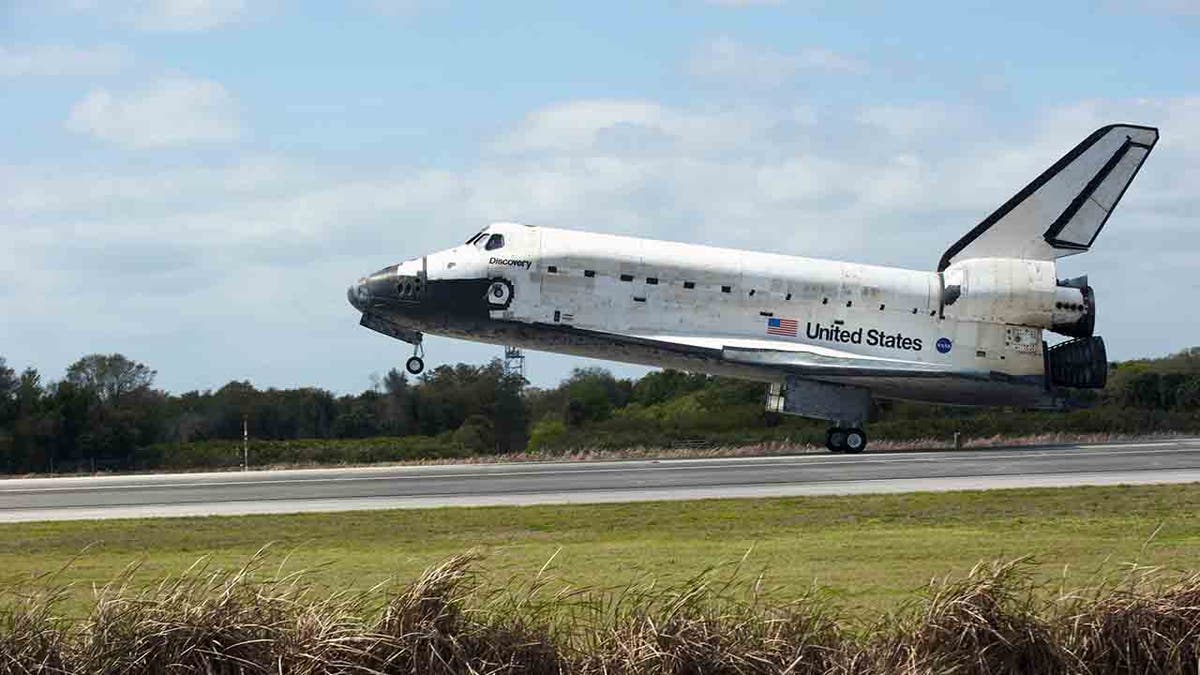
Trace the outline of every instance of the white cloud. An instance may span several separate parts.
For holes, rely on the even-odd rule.
[[[235,22],[245,17],[248,8],[245,0],[141,0],[129,14],[136,25],[146,30],[176,32],[190,32],[207,30]]]
[[[802,107],[766,110],[749,106],[723,109],[690,109],[672,108],[655,102],[642,100],[585,99],[552,105],[529,114],[517,127],[492,144],[492,149],[504,153],[567,153],[639,156],[660,155],[700,155],[718,152],[736,155],[745,152],[751,143],[774,131],[789,131],[792,126],[810,126],[816,122],[813,110]]]
[[[361,377],[398,351],[381,338],[371,350],[342,294],[344,287],[360,274],[420,253],[455,244],[489,220],[507,220],[931,269],[947,246],[1101,123],[1122,120],[1162,125],[1164,138],[1092,252],[1065,262],[1062,276],[1090,273],[1104,304],[1102,329],[1115,359],[1180,348],[1179,335],[1195,334],[1195,320],[1182,312],[1142,315],[1146,278],[1165,288],[1195,288],[1194,266],[1200,252],[1193,225],[1200,211],[1200,98],[1142,101],[1087,101],[1046,110],[1021,127],[949,124],[936,143],[911,143],[910,128],[863,134],[863,125],[887,106],[859,111],[812,111],[787,107],[687,108],[643,100],[571,100],[531,112],[474,164],[460,169],[332,167],[267,156],[190,169],[89,171],[56,166],[0,166],[0,217],[8,244],[0,252],[0,315],[21,318],[0,326],[0,343],[62,342],[62,364],[97,346],[130,352],[159,368],[168,387],[213,386],[233,377],[253,376],[259,385],[320,383],[344,390],[362,386]],[[494,349],[436,342],[426,348],[437,361],[487,358]],[[204,366],[188,372],[177,353],[181,340]],[[329,354],[337,354],[341,381],[327,369]],[[62,332],[62,316],[70,316],[79,330]],[[981,111],[958,110],[968,120]]]
[[[859,74],[866,71],[867,67],[864,62],[823,47],[808,47],[798,52],[795,57],[802,68],[825,71],[833,73],[852,74]]]
[[[908,104],[885,104],[867,107],[860,110],[856,117],[860,124],[878,129],[898,139],[905,140],[914,139],[933,133],[948,134],[957,132],[968,117],[963,110],[939,101],[926,101]]]
[[[390,17],[411,17],[423,11],[443,4],[442,0],[357,0],[356,4],[363,6],[371,11]]]
[[[216,142],[233,140],[241,134],[236,103],[225,88],[217,82],[183,77],[162,78],[146,89],[118,94],[104,88],[94,90],[73,106],[65,125],[69,130],[121,145],[138,148],[176,146],[199,142]]]
[[[1165,15],[1170,16],[1200,16],[1200,1],[1196,0],[1109,0],[1105,4],[1108,8],[1115,11]]]
[[[740,8],[758,6],[778,6],[783,4],[781,0],[705,0],[706,4],[717,6]]]
[[[124,68],[133,60],[127,49],[118,45],[103,45],[92,47],[79,47],[57,44],[9,46],[0,45],[0,77],[106,75],[114,73]]]
[[[784,83],[803,73],[861,74],[867,70],[866,64],[859,60],[823,47],[806,47],[794,52],[782,52],[742,43],[727,36],[721,36],[704,43],[693,54],[690,61],[690,71],[699,77],[734,81],[761,86],[776,86]]]
[[[110,16],[124,23],[143,30],[155,32],[200,32],[236,23],[247,19],[251,10],[246,0],[132,0],[125,2],[114,0],[77,0],[69,5],[76,11],[91,12]]]

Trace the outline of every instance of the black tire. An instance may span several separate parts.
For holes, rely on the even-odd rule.
[[[828,429],[827,434],[826,446],[832,453],[839,453],[846,452],[845,440],[846,438],[846,430],[836,427]]]
[[[413,375],[419,375],[424,369],[424,365],[423,361],[420,357],[412,356],[406,362],[405,367],[407,372]]]
[[[851,454],[857,454],[863,452],[867,444],[867,438],[865,432],[859,428],[845,429],[845,436],[844,451]]]

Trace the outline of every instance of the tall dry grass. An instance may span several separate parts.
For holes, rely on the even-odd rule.
[[[1065,607],[1058,626],[1061,641],[1071,646],[1071,654],[1091,672],[1103,673],[1194,674],[1200,671],[1200,573],[1194,572],[1170,574],[1159,569],[1132,566],[1121,579],[1066,596],[1062,600]]]
[[[789,603],[772,602],[763,595],[762,578],[747,578],[737,566],[710,569],[685,583],[664,588],[647,578],[616,589],[575,588],[543,573],[507,584],[487,584],[476,573],[472,555],[453,557],[407,585],[384,585],[364,592],[318,593],[303,574],[268,573],[261,554],[237,570],[214,569],[204,561],[149,588],[132,585],[132,570],[96,591],[87,616],[67,618],[61,610],[70,589],[53,586],[52,578],[4,590],[0,617],[0,672],[137,674],[346,673],[718,674],[997,673],[1196,673],[1200,657],[1200,575],[1132,567],[1122,577],[1064,594],[1039,585],[1027,560],[979,565],[963,578],[938,581],[899,609],[869,620],[847,615],[816,589]]]

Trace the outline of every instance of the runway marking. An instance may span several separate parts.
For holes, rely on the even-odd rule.
[[[34,509],[20,513],[0,512],[0,522],[163,517],[190,517],[396,509],[630,502],[647,501],[675,501],[697,499],[784,497],[919,492],[975,491],[1040,487],[1066,487],[1078,485],[1167,484],[1200,482],[1200,470],[1179,471],[1134,471],[1132,475],[1119,476],[1096,472],[1078,474],[1057,472],[1030,476],[994,475],[957,477],[888,479],[853,479],[844,482],[737,486],[704,486],[680,489],[665,493],[655,489],[619,488],[570,492],[519,492],[482,495],[382,496],[261,501],[180,504],[176,503],[107,507],[84,506]]]
[[[1037,460],[1067,457],[1082,459],[1085,454],[1097,457],[1174,454],[1200,452],[1200,447],[1173,447],[1160,450],[1123,450],[1129,448],[1180,446],[1177,441],[1149,444],[1076,446],[1018,451],[950,451],[945,453],[841,456],[800,455],[791,457],[755,458],[703,458],[703,465],[694,465],[698,460],[689,459],[653,460],[626,460],[583,464],[543,463],[541,469],[489,470],[497,465],[466,465],[443,469],[443,473],[411,473],[408,467],[394,467],[396,473],[378,476],[347,476],[309,477],[280,475],[269,479],[241,479],[238,473],[214,473],[211,479],[174,483],[170,474],[158,474],[133,484],[112,484],[125,477],[84,477],[80,480],[105,480],[106,484],[36,485],[0,489],[1,495],[128,490],[157,490],[208,487],[234,488],[273,485],[306,485],[360,482],[503,478],[537,476],[556,474],[587,475],[618,473],[711,470],[714,464],[727,463],[731,469],[749,463],[741,460],[753,459],[754,468],[783,467],[797,469],[850,465],[855,467],[876,464],[923,464],[958,459],[985,461],[1017,459]],[[1103,454],[1090,451],[1084,447],[1104,448]],[[325,469],[327,473],[345,469]]]
[[[1200,467],[1187,469],[1160,469],[1132,470],[1122,469],[1094,470],[1086,472],[1065,472],[1060,470],[1014,474],[1007,473],[955,474],[925,477],[913,476],[871,478],[867,477],[825,478],[809,481],[781,480],[762,480],[755,482],[714,482],[692,485],[670,486],[672,490],[744,487],[748,488],[791,485],[801,487],[843,483],[877,483],[897,481],[910,481],[1019,479],[1052,476],[1074,476],[1124,474],[1194,473],[1200,479]],[[263,496],[250,499],[228,499],[217,502],[198,500],[167,502],[138,502],[107,504],[101,508],[151,507],[190,504],[224,503],[228,504],[282,501],[326,502],[347,499],[424,499],[463,496],[502,496],[508,494],[544,494],[540,491],[510,489],[493,491],[479,495],[472,495],[461,492],[421,492],[392,495],[361,495],[350,497],[313,497]],[[640,488],[625,486],[599,486],[581,489],[575,492],[606,492],[628,490],[660,490],[659,485]],[[57,509],[97,508],[95,506],[79,505],[49,508]],[[9,507],[15,510],[48,508],[37,506]]]

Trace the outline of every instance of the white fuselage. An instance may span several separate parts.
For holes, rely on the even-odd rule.
[[[978,376],[979,381],[971,384],[926,378],[837,377],[824,379],[871,387],[877,396],[958,403],[1030,403],[1040,394],[1044,370],[1042,332],[1056,317],[1054,263],[998,259],[970,260],[938,273],[505,223],[491,225],[480,240],[400,264],[399,275],[421,275],[431,284],[477,279],[508,281],[512,294],[505,307],[487,309],[487,325],[414,317],[407,323],[417,330],[462,338],[766,381],[779,380],[779,371],[720,358],[729,351],[791,353],[809,360],[846,361]],[[946,280],[953,280],[961,292],[952,304],[943,303]],[[503,245],[488,251],[484,244],[492,234],[502,235]]]
[[[1109,368],[1104,340],[1095,333],[1095,294],[1086,277],[1057,280],[1055,260],[1089,250],[1159,138],[1155,127],[1111,123],[1093,132],[946,249],[934,271],[919,271],[504,223],[493,224],[461,246],[388,267],[361,279],[347,291],[363,326],[414,345],[407,371],[421,373],[421,335],[425,333],[770,382],[767,409],[833,421],[827,445],[834,451],[861,451],[866,442],[862,430],[873,397],[972,405],[1052,405],[1054,387],[1103,388]],[[1047,348],[1042,339],[1046,329],[1070,339]]]

